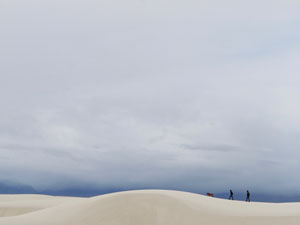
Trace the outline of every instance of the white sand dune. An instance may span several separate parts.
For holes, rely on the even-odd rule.
[[[142,191],[132,191],[116,193],[89,198],[56,197],[37,195],[0,195],[0,225],[300,225],[300,203],[260,203],[223,200],[190,193],[174,191],[158,190],[144,190]]]
[[[20,215],[40,210],[40,209],[44,209],[64,203],[65,203],[69,200],[73,200],[77,198],[63,197],[58,197],[42,195],[0,195],[0,218],[3,217]]]

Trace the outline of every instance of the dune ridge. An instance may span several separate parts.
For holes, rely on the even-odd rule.
[[[263,203],[234,201],[224,200],[186,192],[162,190],[142,190],[138,191],[128,191],[98,196],[90,198],[60,197],[37,195],[0,195],[0,225],[111,225],[197,225],[201,224],[210,225],[275,225],[279,224],[294,225],[300,225],[300,203]]]

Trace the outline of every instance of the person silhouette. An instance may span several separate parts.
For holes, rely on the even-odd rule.
[[[230,192],[229,201],[230,199],[234,200],[233,196],[233,192],[230,188]]]
[[[246,202],[250,202],[250,193],[247,189],[247,193]]]

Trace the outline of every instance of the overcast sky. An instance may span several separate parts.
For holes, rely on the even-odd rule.
[[[0,0],[0,181],[28,184],[38,189],[63,188],[85,183],[97,187],[138,188],[166,188],[190,191],[226,191],[230,188],[238,190],[273,191],[284,190],[300,193],[300,87],[300,2],[296,0],[254,0],[250,1],[224,0],[56,0]]]

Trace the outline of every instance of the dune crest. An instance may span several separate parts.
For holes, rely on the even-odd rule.
[[[140,191],[129,191],[110,194],[89,198],[56,197],[37,195],[0,195],[0,225],[110,225],[199,225],[203,224],[208,225],[241,225],[245,224],[250,225],[280,225],[284,224],[293,225],[300,225],[300,203],[257,203],[253,202],[249,203],[238,201],[232,201],[213,198],[201,195],[177,191],[157,190],[142,190]]]

